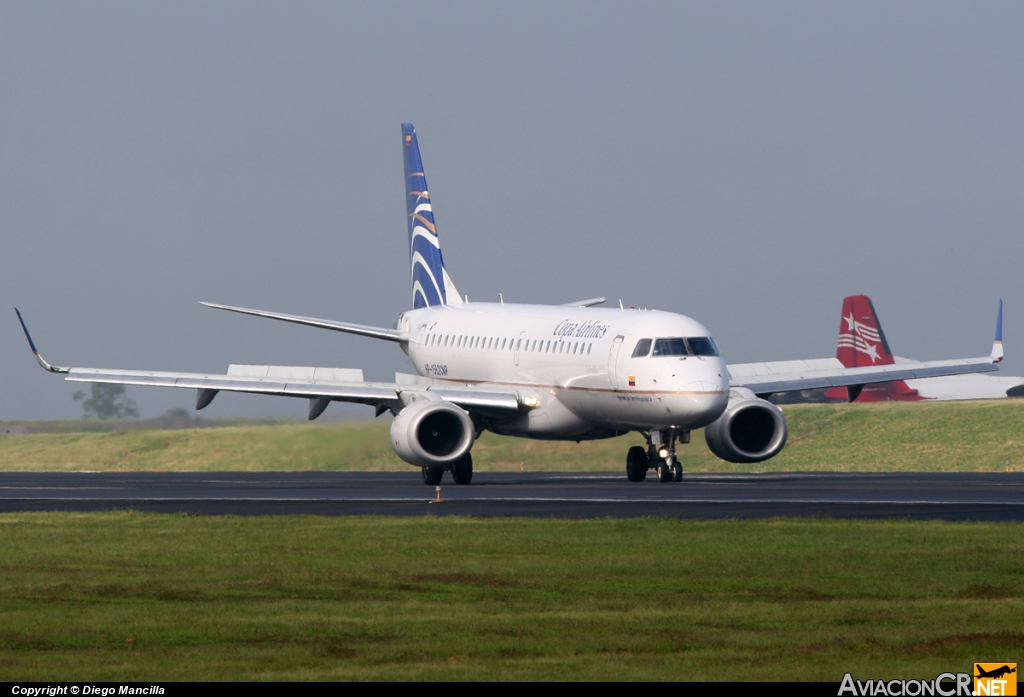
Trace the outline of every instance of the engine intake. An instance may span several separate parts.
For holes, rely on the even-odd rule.
[[[788,435],[788,426],[782,411],[775,405],[765,400],[756,398],[742,398],[730,401],[723,415],[705,428],[705,437],[710,450],[721,459],[735,463],[753,463],[766,460],[778,454],[784,446]]]
[[[414,402],[403,409],[392,422],[390,433],[393,448],[401,459],[415,466],[443,466],[452,464],[470,451],[474,440],[474,426],[468,413],[459,407],[445,402],[432,401],[428,402]]]

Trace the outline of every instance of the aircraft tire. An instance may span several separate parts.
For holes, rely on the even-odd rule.
[[[634,446],[629,449],[627,456],[627,477],[630,482],[642,482],[645,480],[648,468],[648,459],[644,448],[640,446]]]
[[[673,474],[672,467],[663,461],[657,465],[657,471],[658,481],[662,483],[672,482],[673,478]]]
[[[472,457],[468,453],[453,464],[451,472],[455,484],[460,485],[467,485],[471,482],[473,474]]]
[[[683,470],[681,464],[677,462],[674,462],[672,468],[672,482],[681,482],[682,480]]]
[[[423,481],[425,485],[431,485],[431,486],[440,484],[444,473],[444,468],[439,466],[430,467],[424,466],[422,470]]]

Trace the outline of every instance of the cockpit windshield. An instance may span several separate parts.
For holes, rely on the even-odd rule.
[[[689,338],[658,338],[654,340],[651,355],[655,357],[664,356],[717,356],[721,355],[712,337],[691,337]],[[633,357],[642,357],[648,355],[651,339],[642,339],[634,350]]]
[[[683,338],[657,338],[654,345],[653,356],[687,356],[688,352]]]
[[[652,339],[648,338],[644,338],[639,340],[632,354],[632,358],[645,357],[649,354],[651,349]]]
[[[688,344],[692,354],[698,356],[717,356],[721,355],[719,350],[713,338],[709,337],[692,337],[687,339]]]

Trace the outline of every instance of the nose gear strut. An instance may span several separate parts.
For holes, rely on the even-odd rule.
[[[675,446],[677,437],[680,443],[689,443],[690,431],[670,429],[661,431],[654,430],[644,434],[647,441],[647,451],[638,446],[631,448],[627,457],[627,476],[630,481],[639,482],[645,479],[647,469],[656,469],[659,482],[682,481],[683,468],[676,458]]]

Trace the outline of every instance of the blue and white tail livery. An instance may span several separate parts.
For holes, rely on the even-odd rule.
[[[415,130],[412,124],[406,123],[402,125],[407,199],[412,291],[414,309],[444,305],[462,305],[462,299],[445,269]]]

